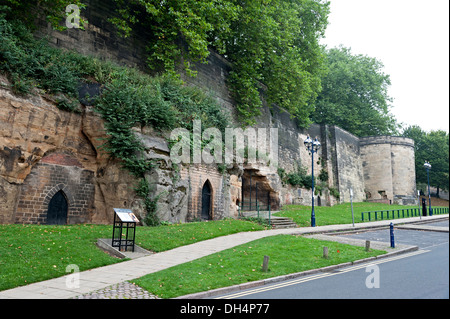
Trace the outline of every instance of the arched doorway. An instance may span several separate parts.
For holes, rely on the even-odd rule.
[[[47,224],[52,225],[62,225],[66,224],[67,219],[68,207],[68,203],[65,195],[61,189],[53,196],[49,203],[47,213]]]
[[[211,206],[212,189],[209,181],[207,180],[204,184],[202,190],[202,204],[201,219],[204,220],[210,220],[212,219],[211,212]]]

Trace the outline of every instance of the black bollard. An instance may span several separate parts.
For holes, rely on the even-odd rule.
[[[394,233],[394,227],[393,223],[390,223],[390,244],[391,248],[395,248]]]
[[[422,198],[422,216],[427,216],[427,209],[426,202],[426,198]]]

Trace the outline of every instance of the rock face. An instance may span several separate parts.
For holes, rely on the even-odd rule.
[[[6,89],[0,89],[0,195],[0,223],[46,223],[48,206],[56,192],[62,191],[68,204],[67,223],[107,223],[112,221],[111,207],[122,207],[134,201],[136,196],[132,187],[134,179],[115,162],[110,160],[107,155],[97,150],[105,136],[102,120],[88,108],[81,115],[59,110],[51,100],[37,94],[25,98],[16,96]]]
[[[52,208],[51,201],[57,193],[62,193],[67,205],[67,216],[64,223],[111,223],[113,219],[113,208],[131,208],[142,222],[146,215],[142,199],[136,195],[135,190],[138,180],[122,168],[119,162],[111,159],[101,148],[107,137],[102,120],[90,107],[84,107],[81,114],[59,110],[50,99],[38,94],[27,97],[14,96],[8,89],[0,89],[0,223],[48,223],[48,215]],[[241,193],[240,176],[243,170],[233,166],[221,174],[215,165],[174,165],[170,159],[170,152],[165,138],[154,133],[148,128],[136,129],[135,133],[145,147],[144,158],[155,163],[156,167],[147,173],[145,177],[150,187],[150,197],[157,200],[157,215],[161,220],[173,222],[182,222],[205,219],[218,219],[229,216],[236,217]],[[205,196],[210,196],[210,206],[202,212],[202,201]],[[206,183],[209,188],[208,194],[204,190]]]

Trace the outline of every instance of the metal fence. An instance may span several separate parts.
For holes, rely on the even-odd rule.
[[[245,201],[240,205],[240,209],[243,211],[259,211],[257,210],[264,211],[269,211],[271,207],[270,203],[268,203],[257,201],[250,202]]]
[[[242,203],[239,207],[239,217],[249,217],[264,218],[268,219],[270,225],[271,219],[271,207],[269,202],[269,204],[265,204],[265,202],[261,207],[259,203],[260,202],[254,202],[252,203],[244,206],[245,203]],[[246,213],[243,212],[246,211]],[[243,209],[246,208],[248,209]]]
[[[361,212],[361,221],[365,221],[365,214],[368,221],[401,218],[420,216],[422,213],[422,208],[405,208],[407,209],[385,210],[377,211]],[[437,208],[431,208],[433,215],[444,214],[449,214],[449,208],[443,208],[439,207]],[[428,209],[427,212],[428,214]]]

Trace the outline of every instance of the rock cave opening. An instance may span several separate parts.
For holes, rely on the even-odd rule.
[[[244,169],[244,172],[242,176],[242,186],[241,190],[242,194],[241,208],[242,211],[258,211],[256,210],[265,211],[274,211],[279,210],[280,206],[279,194],[273,188],[268,177],[258,169]]]

